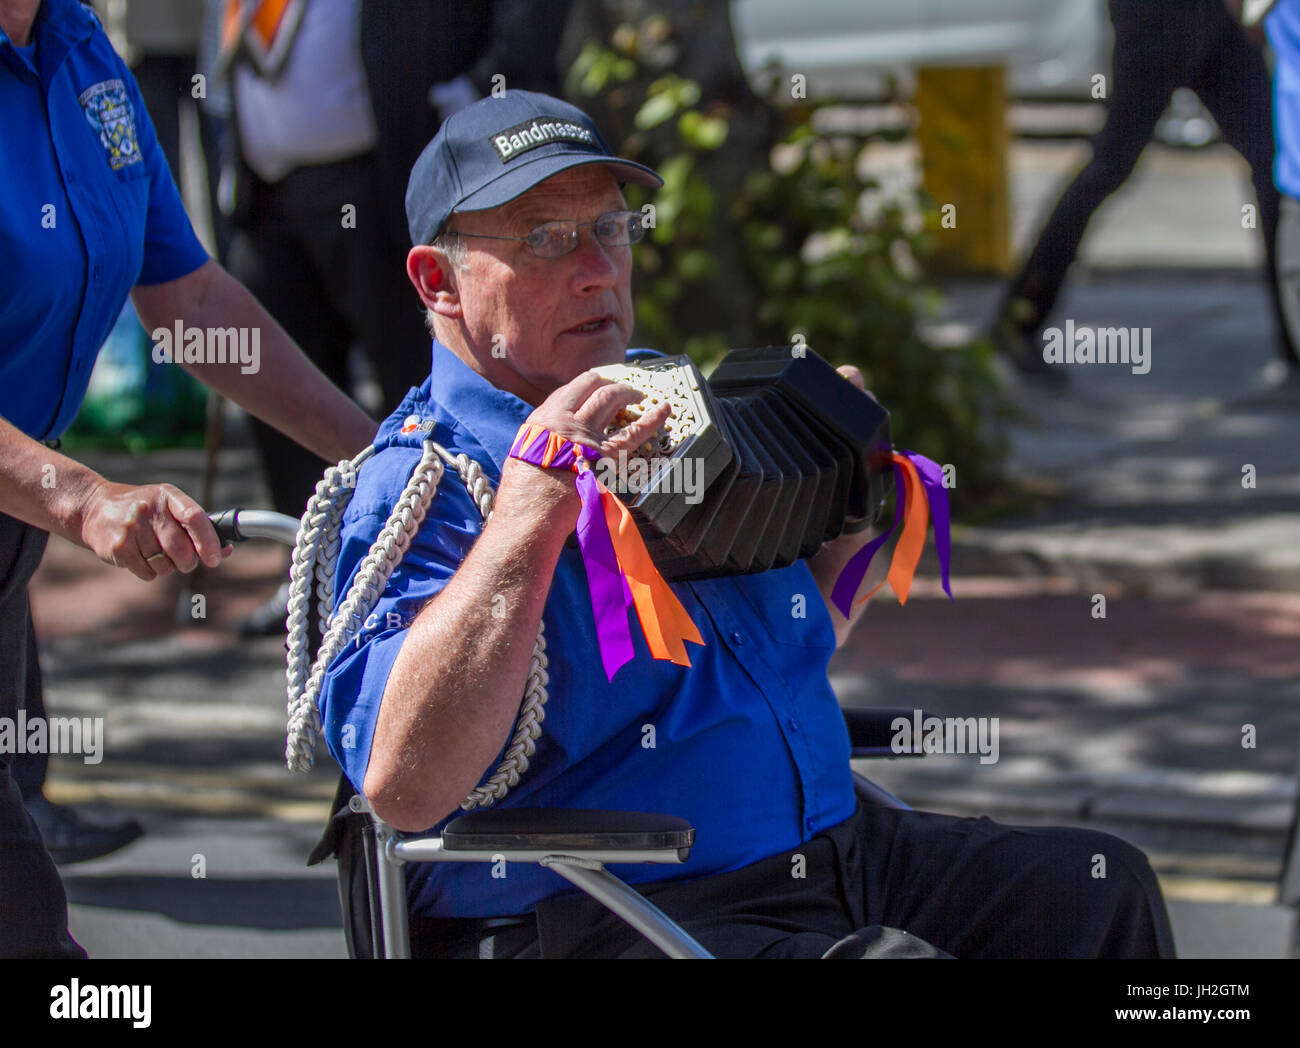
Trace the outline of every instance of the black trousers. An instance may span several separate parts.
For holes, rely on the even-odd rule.
[[[1300,345],[1300,201],[1284,193],[1281,198],[1281,211],[1277,238],[1276,259],[1281,306],[1291,345]]]
[[[67,931],[67,899],[56,867],[44,845],[39,830],[24,808],[22,793],[10,768],[14,755],[0,752],[0,958],[29,957],[86,957]],[[29,706],[29,695],[40,697],[40,682],[27,584],[38,567],[48,539],[48,533],[0,513],[0,718],[15,719],[19,709],[27,708],[27,716],[44,716],[43,706],[38,714]],[[42,756],[37,765],[42,780],[46,757]]]
[[[1031,315],[1015,319],[1023,329],[1033,334],[1046,322],[1095,210],[1128,179],[1176,88],[1192,88],[1216,121],[1225,139],[1249,163],[1258,207],[1257,224],[1264,238],[1268,283],[1277,326],[1279,350],[1284,358],[1299,363],[1295,341],[1288,336],[1280,301],[1275,258],[1275,240],[1279,214],[1279,194],[1273,182],[1274,145],[1271,80],[1260,49],[1251,43],[1227,13],[1221,0],[1109,0],[1110,15],[1114,31],[1113,68],[1106,121],[1093,142],[1093,157],[1066,189],[1041,232],[1029,259],[1008,289],[1007,298],[1028,301]]]
[[[637,886],[639,890],[719,958],[818,958],[844,937],[871,926],[900,929],[957,958],[1173,958],[1175,943],[1155,875],[1141,851],[1111,835],[1088,829],[1004,826],[985,818],[965,818],[860,805],[855,816],[797,849],[732,872],[683,883]],[[464,922],[411,919],[412,953],[428,957],[546,957],[635,958],[663,956],[658,950],[585,895],[544,902],[519,925],[482,929]]]
[[[28,720],[46,717],[43,688],[43,680],[39,660],[39,655],[33,621],[29,608],[26,615],[25,678],[22,683],[23,697]],[[13,780],[26,802],[42,797],[49,764],[49,754],[27,752],[7,755]]]
[[[380,183],[372,153],[354,159],[299,168],[275,184],[266,184],[249,173],[231,242],[228,269],[254,294],[319,369],[341,389],[348,390],[347,352],[355,342],[363,348],[374,366],[384,398],[384,415],[394,409],[411,386],[422,382],[429,369],[430,342],[420,301],[405,274],[406,245],[381,226]],[[253,424],[275,510],[299,518],[327,463],[256,418]]]

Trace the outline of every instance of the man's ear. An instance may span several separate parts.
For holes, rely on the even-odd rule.
[[[439,315],[451,318],[460,318],[460,301],[454,275],[455,271],[445,253],[432,245],[416,245],[409,251],[407,259],[407,274],[425,306]]]

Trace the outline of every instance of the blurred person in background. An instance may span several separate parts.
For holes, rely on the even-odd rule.
[[[1186,0],[1109,0],[1109,12],[1115,36],[1106,123],[1093,141],[1093,156],[1059,199],[1024,266],[1006,289],[991,335],[996,347],[1024,374],[1057,385],[1065,383],[1065,372],[1044,361],[1039,335],[1055,303],[1088,224],[1097,208],[1128,179],[1175,91],[1180,86],[1193,90],[1218,124],[1224,138],[1249,163],[1259,210],[1258,224],[1264,239],[1268,285],[1276,321],[1276,346],[1283,363],[1277,376],[1294,376],[1300,368],[1296,342],[1289,336],[1279,292],[1275,254],[1280,199],[1272,177],[1274,146],[1270,79],[1261,50],[1231,15],[1242,0],[1237,0]]]
[[[554,55],[567,18],[570,0],[453,0],[437,4],[378,0],[227,0],[217,74],[228,77],[233,90],[232,161],[222,180],[233,228],[229,266],[334,383],[349,389],[348,351],[357,345],[372,368],[385,414],[427,370],[430,340],[421,306],[405,276],[407,233],[403,201],[409,170],[443,118],[479,98],[515,89],[557,90]],[[327,463],[256,420],[254,428],[273,508],[299,518]],[[283,634],[287,612],[288,582],[237,628],[245,636]]]

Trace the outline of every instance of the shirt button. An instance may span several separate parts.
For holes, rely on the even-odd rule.
[[[805,832],[811,834],[813,831],[814,823],[810,816],[804,819],[804,826]]]
[[[103,271],[103,267],[101,263],[96,263],[93,268],[93,277],[96,281],[102,279]]]
[[[796,734],[799,732],[799,727],[794,718],[789,718],[787,722],[791,733]]]
[[[742,634],[738,632],[731,632],[730,638],[733,644],[740,646],[744,644],[744,638]]]

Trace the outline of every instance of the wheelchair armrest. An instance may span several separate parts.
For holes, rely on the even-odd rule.
[[[841,707],[848,731],[852,750],[851,757],[858,758],[912,756],[923,756],[919,739],[910,739],[912,747],[899,752],[891,746],[895,733],[892,725],[895,719],[901,717],[911,724],[917,711],[913,708],[875,707]],[[925,711],[921,711],[922,720],[929,716]]]
[[[444,826],[441,837],[443,850],[447,852],[497,850],[503,851],[534,850],[580,853],[585,850],[642,852],[650,850],[675,849],[685,858],[694,842],[695,830],[687,821],[677,817],[653,813],[566,809],[510,809],[506,808],[467,813]]]

